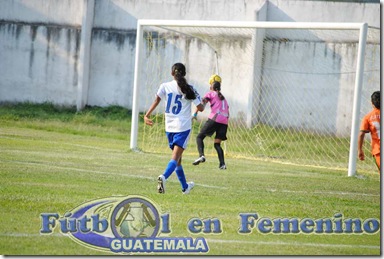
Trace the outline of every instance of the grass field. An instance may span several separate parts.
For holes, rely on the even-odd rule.
[[[117,107],[87,109],[79,114],[70,109],[60,109],[47,105],[25,105],[0,107],[0,166],[1,184],[0,253],[7,255],[111,255],[112,253],[98,251],[79,245],[55,229],[55,233],[47,236],[40,235],[41,213],[54,212],[61,214],[87,201],[118,195],[139,195],[152,199],[163,213],[171,213],[171,237],[205,237],[209,246],[209,255],[381,255],[380,231],[374,234],[303,234],[262,234],[255,230],[249,234],[237,233],[240,226],[240,213],[258,213],[259,217],[278,218],[309,218],[314,219],[331,218],[337,213],[342,213],[345,218],[380,219],[381,192],[380,178],[377,172],[364,172],[357,177],[347,177],[344,171],[231,158],[227,158],[228,171],[217,170],[217,158],[210,155],[206,163],[194,167],[191,163],[195,158],[196,151],[187,149],[183,158],[187,179],[197,183],[190,195],[182,195],[177,177],[173,174],[167,183],[167,194],[159,195],[156,190],[156,178],[164,169],[170,157],[170,152],[162,154],[133,152],[129,150],[130,115],[128,111]],[[202,219],[219,218],[222,226],[222,234],[191,234],[187,228],[188,220],[198,217]]]
[[[230,120],[227,133],[228,141],[224,142],[226,155],[228,157],[234,157],[300,165],[306,165],[327,168],[334,168],[347,171],[349,160],[350,137],[341,137],[330,134],[322,134],[290,128],[278,128],[259,123],[249,129],[244,122],[237,120]],[[138,144],[139,149],[157,153],[168,153],[168,144],[164,134],[164,113],[159,113],[152,117],[155,123],[153,127],[144,127],[144,125],[139,125]],[[370,156],[364,161],[358,161],[356,168],[358,173],[375,171],[377,167]],[[197,136],[206,119],[200,118],[192,124],[192,136]],[[196,143],[193,138],[188,145],[191,154],[198,155],[197,150]],[[371,149],[368,134],[364,143],[363,148],[368,155]],[[216,151],[212,145],[206,145],[205,154],[216,155]],[[140,119],[143,120],[143,113]],[[207,138],[207,142],[212,141]]]

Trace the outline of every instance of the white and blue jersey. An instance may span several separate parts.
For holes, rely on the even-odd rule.
[[[157,94],[161,99],[165,101],[165,131],[172,133],[184,132],[191,129],[192,124],[191,119],[191,103],[194,103],[197,107],[201,102],[201,98],[197,91],[192,87],[196,95],[196,99],[192,100],[186,99],[185,94],[183,94],[178,86],[177,82],[174,80],[169,82],[161,84],[157,92]]]

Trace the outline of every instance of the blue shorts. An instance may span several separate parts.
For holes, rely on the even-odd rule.
[[[186,149],[190,136],[191,129],[186,131],[182,132],[166,132],[169,144],[169,146],[173,151],[174,146],[176,145],[184,149]]]

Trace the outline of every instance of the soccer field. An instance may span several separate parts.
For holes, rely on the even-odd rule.
[[[343,219],[360,219],[362,224],[370,218],[380,222],[380,178],[377,172],[364,172],[357,177],[347,177],[346,171],[231,158],[226,159],[228,170],[219,170],[216,156],[208,156],[207,162],[198,166],[191,165],[196,156],[196,151],[188,148],[182,158],[187,181],[195,181],[195,187],[189,195],[182,195],[179,182],[174,173],[167,183],[167,192],[163,195],[157,193],[157,176],[162,173],[170,158],[170,154],[138,153],[129,150],[129,121],[124,121],[109,114],[103,117],[90,113],[77,114],[73,113],[40,115],[16,112],[8,108],[0,107],[0,144],[1,208],[0,253],[7,255],[112,255],[112,252],[100,251],[80,245],[59,231],[61,227],[56,227],[52,235],[41,235],[41,213],[64,213],[86,202],[106,197],[135,195],[148,198],[156,204],[161,214],[166,213],[170,214],[170,237],[204,237],[209,247],[208,255],[377,255],[381,253],[380,230],[371,233],[303,233],[261,233],[255,226],[250,233],[239,233],[241,222],[240,214],[255,213],[261,218],[276,219],[334,219],[335,215],[342,214]],[[193,219],[220,219],[221,233],[191,233],[187,224]],[[205,145],[212,144],[208,138]]]

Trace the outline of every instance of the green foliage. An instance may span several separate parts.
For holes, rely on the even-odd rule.
[[[118,106],[99,107],[95,106],[86,106],[81,112],[77,112],[75,107],[58,106],[51,103],[35,104],[36,103],[24,102],[26,103],[12,104],[4,104],[0,105],[0,117],[17,120],[24,119],[56,120],[65,121],[70,121],[75,119],[79,122],[83,122],[91,124],[96,123],[98,119],[103,119],[111,121],[115,120],[117,121],[130,120],[132,112],[125,108]],[[90,117],[95,118],[90,120]]]
[[[6,118],[10,120],[12,119],[16,121],[22,119],[38,119],[42,120],[47,119],[55,119],[59,118],[60,120],[65,121],[69,119],[77,110],[73,107],[64,107],[56,106],[50,103],[36,104],[28,102],[23,103],[16,104],[2,104],[0,107],[0,118]]]
[[[64,133],[77,134],[87,136],[99,136],[122,139],[127,139],[130,131],[131,123],[131,111],[125,108],[117,106],[101,107],[86,107],[83,111],[77,112],[75,107],[64,107],[56,106],[50,103],[39,104],[27,103],[22,103],[17,105],[9,104],[4,104],[0,106],[0,122],[7,124],[16,124],[22,127],[52,131],[58,131]]]

